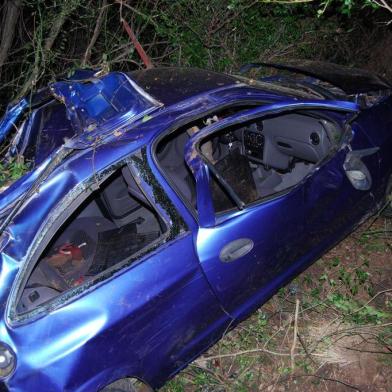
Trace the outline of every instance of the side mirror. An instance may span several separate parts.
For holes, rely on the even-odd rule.
[[[355,189],[359,190],[366,191],[370,189],[372,185],[372,178],[370,173],[368,169],[361,159],[362,158],[371,155],[375,153],[379,150],[379,146],[374,148],[371,148],[362,150],[350,151],[347,155],[343,167],[349,180]]]

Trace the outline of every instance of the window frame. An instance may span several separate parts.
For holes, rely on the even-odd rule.
[[[231,123],[225,125],[216,129],[210,134],[199,139],[195,145],[195,150],[202,162],[204,175],[199,176],[203,183],[196,181],[196,193],[203,192],[208,192],[208,197],[211,207],[205,209],[208,215],[212,207],[213,216],[202,219],[206,227],[215,227],[226,221],[241,215],[246,212],[263,204],[288,194],[298,187],[303,184],[321,167],[328,163],[335,155],[339,151],[344,148],[345,145],[349,144],[352,133],[352,128],[348,125],[355,119],[356,115],[352,116],[348,119],[342,120],[341,124],[330,116],[328,114],[324,115],[320,113],[324,111],[329,112],[351,113],[349,110],[340,109],[339,111],[338,107],[328,109],[315,106],[314,108],[310,107],[305,107],[302,109],[282,108],[275,111],[270,110],[266,112],[251,116],[251,118],[237,123],[238,124],[259,120],[271,116],[279,116],[291,113],[297,113],[310,112],[313,116],[316,114],[321,118],[326,119],[338,126],[342,129],[342,135],[338,143],[332,147],[326,156],[316,164],[314,168],[299,182],[287,188],[256,200],[248,204],[243,203],[243,207],[239,209],[238,204],[243,201],[236,195],[237,201],[233,200],[234,206],[228,210],[216,212],[214,206],[211,187],[211,175],[215,178],[226,191],[226,185],[221,182],[220,178],[215,173],[215,168],[211,169],[212,165],[204,155],[201,150],[201,145],[205,139],[228,128],[236,124],[235,120]],[[231,188],[231,192],[236,193]],[[302,104],[301,100],[298,104]]]
[[[52,211],[48,218],[44,221],[31,244],[26,260],[20,268],[13,283],[6,307],[6,320],[9,325],[16,326],[30,322],[42,317],[55,310],[63,307],[94,290],[107,282],[128,271],[142,262],[148,255],[171,239],[171,227],[173,223],[165,216],[145,189],[140,180],[135,178],[136,171],[132,158],[142,151],[138,149],[130,155],[98,173],[93,173],[86,181],[75,186],[65,195]],[[99,190],[101,185],[123,167],[127,167],[141,191],[164,224],[166,229],[159,237],[129,257],[96,275],[93,279],[87,281],[77,286],[64,291],[48,301],[24,313],[18,313],[17,308],[23,291],[34,268],[50,242],[69,218],[95,191]]]

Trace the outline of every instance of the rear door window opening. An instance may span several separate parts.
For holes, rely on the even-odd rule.
[[[111,270],[119,268],[142,250],[147,248],[159,240],[167,230],[166,225],[138,187],[128,167],[124,166],[113,174],[101,184],[98,190],[93,191],[61,226],[39,257],[21,292],[16,308],[16,313],[21,314],[29,312],[53,300],[65,292],[97,278]]]

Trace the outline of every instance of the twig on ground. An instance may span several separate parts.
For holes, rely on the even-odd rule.
[[[290,354],[291,358],[291,367],[294,371],[295,367],[295,351],[297,343],[298,327],[298,316],[300,300],[298,299],[296,299],[296,303],[294,321],[294,325],[293,342],[291,348]]]
[[[299,333],[297,333],[297,336],[300,343],[305,352],[307,357],[308,357],[311,362],[315,363],[315,362],[308,350],[304,341]]]
[[[261,348],[256,348],[258,349],[255,349],[240,351],[232,353],[217,355],[207,357],[203,357],[200,359],[205,360],[211,360],[216,359],[227,358],[244,355],[249,354],[265,353],[273,355],[280,356],[290,357],[291,355],[290,353],[278,352],[273,351]],[[296,354],[299,356],[303,356],[306,354]],[[196,362],[198,361],[197,359]]]
[[[345,347],[343,348],[352,351],[354,351],[362,353],[381,354],[388,355],[392,355],[392,352],[387,352],[371,350],[358,349],[351,347]]]
[[[293,375],[283,378],[275,383],[275,386],[277,383],[281,384],[285,382],[293,380],[298,378],[311,377],[317,378],[321,380],[333,382],[343,385],[349,388],[359,392],[363,392],[357,386],[350,384],[347,382],[334,378],[321,376],[314,374],[302,374],[298,375]],[[270,384],[263,387],[265,388],[260,389],[260,391],[266,390],[272,386],[274,384]]]
[[[386,289],[381,291],[376,294],[362,306],[349,314],[350,315],[354,314],[358,312],[363,309],[376,298],[380,295],[388,292],[392,292],[392,289]]]

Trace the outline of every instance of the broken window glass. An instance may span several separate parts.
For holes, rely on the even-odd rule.
[[[140,192],[132,191],[136,184],[128,168],[124,167],[100,186],[100,189],[92,193],[67,220],[51,241],[39,259],[24,288],[18,306],[18,312],[23,313],[31,310],[42,304],[46,303],[66,291],[83,284],[110,269],[130,259],[159,238],[167,230],[156,212],[143,196],[137,197]]]

